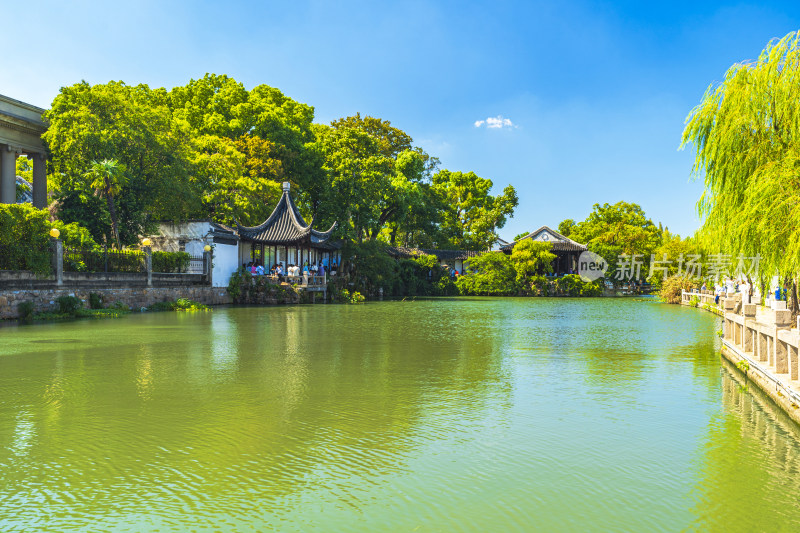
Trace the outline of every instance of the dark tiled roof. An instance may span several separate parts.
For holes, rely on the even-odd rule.
[[[552,241],[552,250],[557,251],[583,251],[587,250],[587,246],[574,242],[566,242]]]
[[[337,224],[333,224],[329,230],[323,232],[313,229],[313,219],[311,224],[307,224],[299,212],[290,195],[287,187],[271,215],[261,225],[253,227],[245,227],[237,224],[238,233],[242,239],[265,244],[281,244],[298,243],[304,240],[320,247],[329,239]]]
[[[479,256],[487,252],[479,251],[452,250],[426,249],[403,247],[389,247],[389,254],[395,257],[403,257],[405,258],[424,254],[436,256],[440,261],[445,260],[453,261],[466,259]]]
[[[236,230],[224,224],[211,221],[211,225],[215,233],[225,233],[236,234]]]
[[[510,253],[513,249],[514,245],[524,240],[534,237],[543,231],[546,231],[554,236],[558,240],[551,240],[545,242],[552,242],[552,251],[583,251],[588,250],[586,246],[577,242],[572,240],[547,226],[542,226],[542,227],[533,232],[532,232],[517,240],[500,247],[502,251]]]

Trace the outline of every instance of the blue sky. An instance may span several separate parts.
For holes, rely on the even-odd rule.
[[[0,65],[0,93],[47,108],[61,86],[82,81],[101,84],[111,79],[171,88],[210,72],[232,76],[249,87],[264,83],[315,107],[318,123],[359,112],[390,120],[451,170],[471,171],[493,180],[497,193],[509,182],[517,188],[521,204],[500,235],[506,238],[545,225],[556,226],[563,218],[585,219],[594,203],[625,201],[640,203],[651,218],[682,234],[692,234],[699,224],[694,208],[702,183],[691,180],[692,150],[678,151],[684,120],[710,83],[720,80],[732,63],[756,57],[769,40],[800,29],[800,3],[624,2],[437,2],[419,1],[397,2],[189,2],[160,0],[149,2],[25,2],[25,23],[5,24],[0,40],[5,60]]]

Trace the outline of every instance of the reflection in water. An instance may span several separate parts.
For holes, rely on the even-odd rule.
[[[691,494],[696,503],[693,510],[697,517],[694,526],[701,530],[713,525],[729,524],[731,529],[752,530],[756,528],[763,530],[797,531],[800,527],[800,503],[797,498],[800,488],[800,431],[795,423],[776,407],[769,398],[755,386],[751,384],[728,362],[724,361],[720,374],[723,409],[710,420],[707,438],[702,443],[703,453],[700,468],[701,478]],[[762,468],[751,468],[755,463]]]
[[[234,323],[230,319],[229,313],[214,313],[211,318],[210,324],[211,328],[211,334],[210,338],[211,346],[211,356],[213,363],[213,371],[219,379],[232,378],[237,366],[237,360],[239,356],[239,348],[238,346],[239,336]]]
[[[26,455],[30,447],[35,436],[35,428],[32,420],[32,416],[30,412],[23,411],[17,414],[16,425],[9,450],[14,456],[21,457]]]
[[[61,324],[39,328],[6,328],[0,366],[0,530],[20,528],[57,531],[89,529],[100,521],[109,529],[181,531],[276,529],[305,530],[552,530],[575,529],[676,530],[696,524],[713,529],[732,516],[719,492],[736,474],[759,491],[784,483],[779,464],[795,465],[798,447],[795,439],[754,437],[754,447],[770,451],[740,454],[728,472],[728,451],[743,439],[742,424],[780,435],[781,421],[730,406],[736,393],[720,407],[719,362],[713,334],[716,318],[692,310],[630,300],[460,299],[336,306],[219,309],[211,313],[135,315],[119,321]],[[751,525],[760,512],[743,500],[738,522]],[[797,519],[797,509],[780,506],[787,524]],[[777,511],[765,495],[763,516]]]

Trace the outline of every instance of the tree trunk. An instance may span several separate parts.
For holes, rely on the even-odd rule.
[[[115,207],[113,199],[113,195],[109,192],[106,194],[112,225],[112,230],[117,249],[121,249],[121,246],[118,229],[117,216]]]

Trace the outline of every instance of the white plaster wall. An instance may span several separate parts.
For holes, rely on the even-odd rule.
[[[210,244],[210,240],[209,235],[211,231],[211,226],[209,222],[204,221],[202,222],[185,222],[180,224],[164,223],[159,224],[159,234],[151,237],[154,251],[165,251],[174,252],[181,251],[179,241],[186,241],[185,251],[191,255],[202,255],[204,244]],[[209,242],[204,242],[207,238]]]
[[[185,243],[185,252],[192,256],[201,256],[204,252],[205,242],[200,240],[193,240]]]
[[[214,245],[214,255],[213,260],[214,266],[212,274],[212,285],[215,287],[227,287],[232,273],[233,273],[240,267],[238,245],[227,245],[218,243]]]

